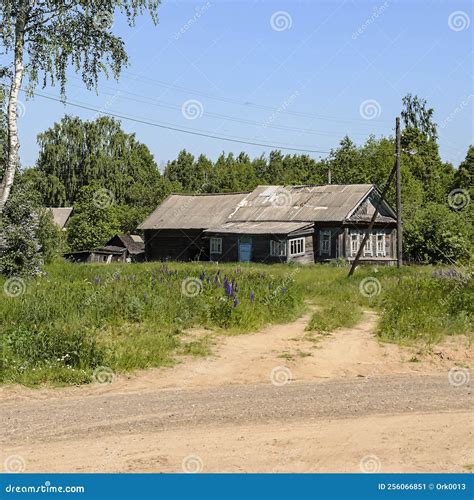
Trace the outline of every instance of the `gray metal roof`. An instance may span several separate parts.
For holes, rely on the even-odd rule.
[[[358,185],[334,185],[312,186],[259,186],[243,200],[239,207],[231,217],[231,221],[293,221],[336,222],[345,220],[348,215],[375,187],[371,184],[362,184]]]
[[[230,232],[223,228],[223,223],[229,228],[228,223],[255,222],[282,223],[341,222],[350,219],[356,209],[377,188],[371,184],[355,184],[349,185],[299,186],[259,186],[250,193],[192,195],[172,194],[140,225],[139,229],[219,229],[219,232]],[[383,215],[393,215],[393,211],[388,205],[384,208],[385,214],[381,214],[377,219]],[[267,226],[266,232],[276,232]],[[259,231],[263,232],[263,226],[259,226]],[[253,228],[257,232],[257,225]]]
[[[217,227],[211,228],[205,231],[207,233],[222,233],[245,234],[278,234],[285,235],[305,228],[309,228],[313,226],[313,223],[303,222],[242,222],[229,222]]]
[[[64,228],[72,212],[73,208],[71,207],[51,207],[47,208],[52,212],[54,222],[60,229]]]
[[[186,195],[180,194],[173,194],[166,198],[163,202],[139,227],[139,229],[205,229],[211,227],[218,226],[227,220],[228,216],[235,211],[241,200],[249,193],[231,193],[227,194]]]

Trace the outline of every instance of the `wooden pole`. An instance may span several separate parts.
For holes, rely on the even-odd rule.
[[[400,169],[401,145],[400,119],[398,116],[396,119],[396,202],[397,224],[397,266],[399,269],[402,265],[402,240],[403,236],[402,232],[401,209],[401,173]]]
[[[358,252],[352,264],[351,268],[349,272],[348,277],[352,276],[359,261],[363,251],[366,242],[371,232],[380,208],[385,198],[387,192],[392,182],[396,172],[397,168],[397,160],[395,163],[382,191],[380,198],[375,208],[375,210],[368,227],[366,231],[362,242],[358,250]]]

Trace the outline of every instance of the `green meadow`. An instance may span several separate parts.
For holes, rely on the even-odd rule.
[[[1,362],[1,382],[34,385],[45,383],[63,385],[88,383],[98,376],[172,364],[176,354],[205,355],[211,350],[206,340],[187,342],[185,332],[193,328],[204,328],[218,335],[238,334],[255,331],[268,324],[290,322],[310,310],[312,315],[307,328],[315,335],[324,334],[342,326],[354,326],[361,318],[364,310],[373,309],[380,313],[377,334],[382,342],[433,345],[447,335],[472,334],[473,293],[472,272],[467,269],[455,270],[437,267],[406,267],[401,270],[387,267],[360,266],[352,278],[347,278],[348,266],[318,265],[305,267],[286,265],[175,263],[160,263],[101,265],[84,265],[56,263],[48,266],[42,276],[29,280],[1,279],[0,338],[3,355]]]

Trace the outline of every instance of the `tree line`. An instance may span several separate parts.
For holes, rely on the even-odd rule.
[[[214,162],[203,154],[195,156],[184,149],[160,171],[148,147],[138,141],[135,135],[124,132],[119,121],[106,116],[88,122],[72,116],[66,116],[38,136],[39,155],[35,166],[19,170],[18,181],[6,206],[3,225],[3,249],[16,245],[25,248],[25,261],[33,262],[32,256],[42,253],[43,260],[48,260],[65,249],[74,250],[90,249],[101,245],[118,232],[131,233],[170,192],[205,193],[252,191],[258,184],[327,184],[329,176],[334,184],[373,183],[382,187],[393,166],[395,146],[393,137],[370,137],[359,147],[346,135],[325,159],[315,159],[306,154],[283,154],[279,149],[252,159],[244,151],[237,155],[223,152]],[[474,169],[474,147],[470,145],[465,159],[457,168],[441,160],[438,149],[437,130],[432,118],[433,112],[422,99],[409,95],[404,99],[401,166],[402,176],[402,215],[405,231],[404,249],[407,259],[418,262],[452,262],[470,259],[473,239],[471,203]],[[74,211],[65,239],[63,234],[57,235],[45,207],[72,206]],[[12,273],[29,266],[12,264],[7,251],[0,258],[4,272]],[[19,214],[29,230],[23,231],[24,240],[20,246],[18,230]],[[394,205],[395,189],[393,185],[388,192],[388,200]],[[28,268],[38,268],[37,262]],[[99,192],[104,199],[96,199]]]

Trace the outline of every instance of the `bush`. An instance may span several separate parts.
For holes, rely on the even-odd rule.
[[[426,263],[450,263],[468,260],[471,254],[471,243],[470,239],[472,228],[462,211],[457,212],[444,205],[434,203],[430,203],[416,211],[413,217],[404,227],[404,235],[405,255],[416,261]]]

